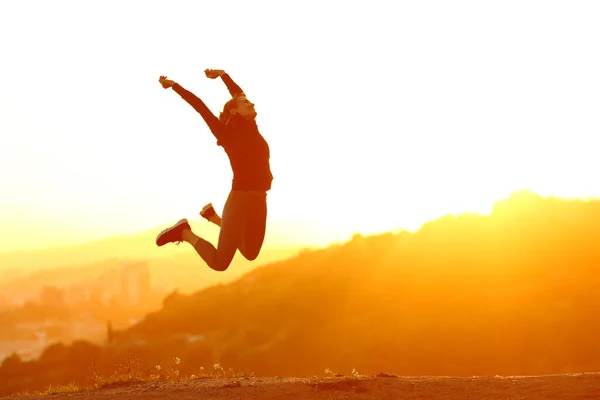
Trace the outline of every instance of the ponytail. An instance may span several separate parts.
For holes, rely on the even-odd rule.
[[[237,99],[241,96],[236,96],[231,99],[225,103],[225,104],[222,111],[219,116],[219,120],[222,124],[227,125],[230,121],[232,117],[232,110],[236,108],[237,104]]]

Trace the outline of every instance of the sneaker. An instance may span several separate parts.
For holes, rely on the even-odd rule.
[[[191,229],[191,228],[186,218],[182,219],[172,226],[160,232],[156,239],[157,246],[162,246],[168,243],[172,243],[176,242],[179,243],[183,241],[182,236],[182,231],[185,229]]]
[[[210,221],[210,218],[216,215],[216,211],[214,209],[212,205],[212,203],[209,203],[203,207],[199,214],[204,218]]]

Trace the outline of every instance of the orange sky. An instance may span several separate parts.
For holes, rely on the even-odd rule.
[[[495,201],[518,189],[528,188],[539,193],[571,197],[600,196],[599,163],[594,144],[600,123],[597,117],[600,61],[598,53],[600,5],[596,2],[506,1],[501,3],[424,1],[420,2],[356,1],[343,3],[314,1],[290,2],[248,1],[160,3],[149,1],[55,2],[0,2],[0,35],[4,38],[0,108],[0,252],[60,244],[149,229],[186,217],[195,219],[201,206],[210,201],[221,209],[230,186],[230,164],[199,116],[173,92],[163,90],[156,80],[163,73],[198,94],[216,114],[229,95],[223,84],[203,77],[204,68],[225,68],[257,105],[259,128],[271,146],[274,181],[269,197],[270,223],[290,225],[289,236],[272,239],[318,245],[347,238],[356,231],[371,233],[399,228],[415,229],[425,221],[444,214],[468,211],[487,212]]]

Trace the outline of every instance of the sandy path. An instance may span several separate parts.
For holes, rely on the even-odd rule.
[[[370,377],[352,378],[348,377],[334,378],[244,378],[204,379],[174,383],[139,383],[87,392],[39,397],[25,397],[44,399],[66,398],[70,400],[141,399],[163,399],[167,400],[204,399],[223,400],[246,399],[301,399],[305,400],[338,399],[383,399],[406,400],[419,399],[454,400],[485,399],[494,400],[571,399],[585,400],[600,399],[600,374],[573,374],[526,377],[475,377],[471,378],[453,377]]]

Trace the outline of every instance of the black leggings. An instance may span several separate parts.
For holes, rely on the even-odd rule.
[[[237,250],[248,260],[253,260],[258,257],[264,240],[266,229],[267,208],[266,199],[267,195],[265,191],[230,191],[223,210],[217,249],[208,241],[201,238],[198,239],[194,247],[197,252],[210,268],[217,271],[223,271],[228,268]]]

